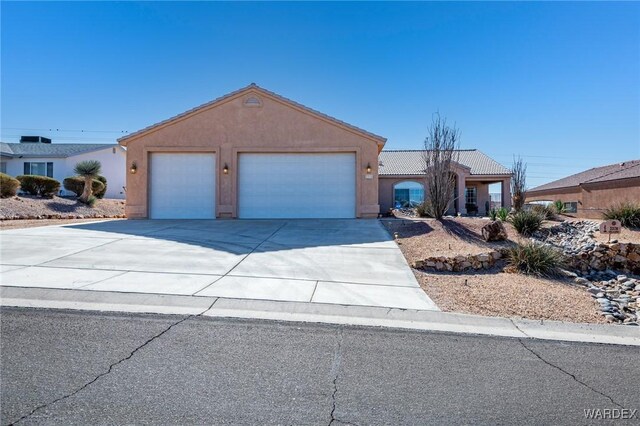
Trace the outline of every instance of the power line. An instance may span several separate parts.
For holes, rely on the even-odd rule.
[[[130,132],[126,130],[89,130],[83,129],[75,130],[71,129],[43,128],[30,128],[8,127],[3,127],[0,129],[7,130],[14,130],[37,131],[60,132],[67,132],[90,133],[116,133],[123,134]]]

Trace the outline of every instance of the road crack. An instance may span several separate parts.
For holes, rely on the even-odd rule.
[[[337,406],[336,398],[338,391],[338,382],[342,360],[343,336],[344,328],[340,326],[337,338],[337,344],[332,363],[331,370],[333,389],[331,397],[332,401],[330,416],[329,426],[336,425],[350,425],[357,426],[355,423],[342,420],[336,417],[335,413]]]
[[[216,299],[208,308],[197,314],[191,314],[171,324],[160,332],[150,338],[134,349],[126,356],[111,364],[105,372],[99,374],[92,379],[73,391],[51,401],[43,404],[36,407],[26,414],[14,421],[6,425],[9,426],[15,425],[22,421],[27,419],[39,411],[74,396],[111,373],[115,367],[125,362],[130,359],[139,351],[162,336],[176,326],[190,319],[199,317],[212,308],[218,299]]]
[[[585,387],[591,391],[604,397],[611,401],[611,403],[623,409],[625,408],[621,404],[617,402],[610,396],[596,389],[579,379],[573,374],[565,370],[559,366],[552,363],[548,361],[530,347],[526,345],[522,338],[518,338],[519,343],[528,351],[545,364],[558,370],[564,374],[572,378],[576,382]]]

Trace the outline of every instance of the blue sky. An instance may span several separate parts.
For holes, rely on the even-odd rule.
[[[388,138],[386,149],[421,149],[433,113],[437,111],[462,130],[462,148],[478,148],[509,167],[514,155],[522,155],[529,165],[528,185],[532,187],[587,168],[640,157],[640,3],[203,3],[140,3],[126,2],[46,3],[1,2],[1,140],[15,143],[21,134],[39,134],[53,138],[55,142],[112,142],[126,131],[135,131],[253,82],[313,108]]]

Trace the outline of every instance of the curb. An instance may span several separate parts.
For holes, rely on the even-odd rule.
[[[0,287],[0,306],[141,313],[191,315],[198,315],[209,317],[256,319],[394,328],[416,330],[561,341],[640,346],[640,327],[613,325],[568,323],[555,321],[541,321],[482,316],[436,311],[402,310],[404,309],[291,302],[152,294],[12,287]]]

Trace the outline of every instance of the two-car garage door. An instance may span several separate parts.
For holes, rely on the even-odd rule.
[[[311,153],[307,154],[269,153],[246,153],[239,155],[238,184],[238,217],[243,218],[354,218],[356,209],[355,153]]]
[[[238,217],[243,218],[354,218],[356,211],[356,162],[354,153],[240,153],[238,164],[237,189]],[[150,160],[150,199],[149,206],[151,218],[208,219],[215,218],[215,196],[216,184],[215,155],[200,153],[152,153]]]

